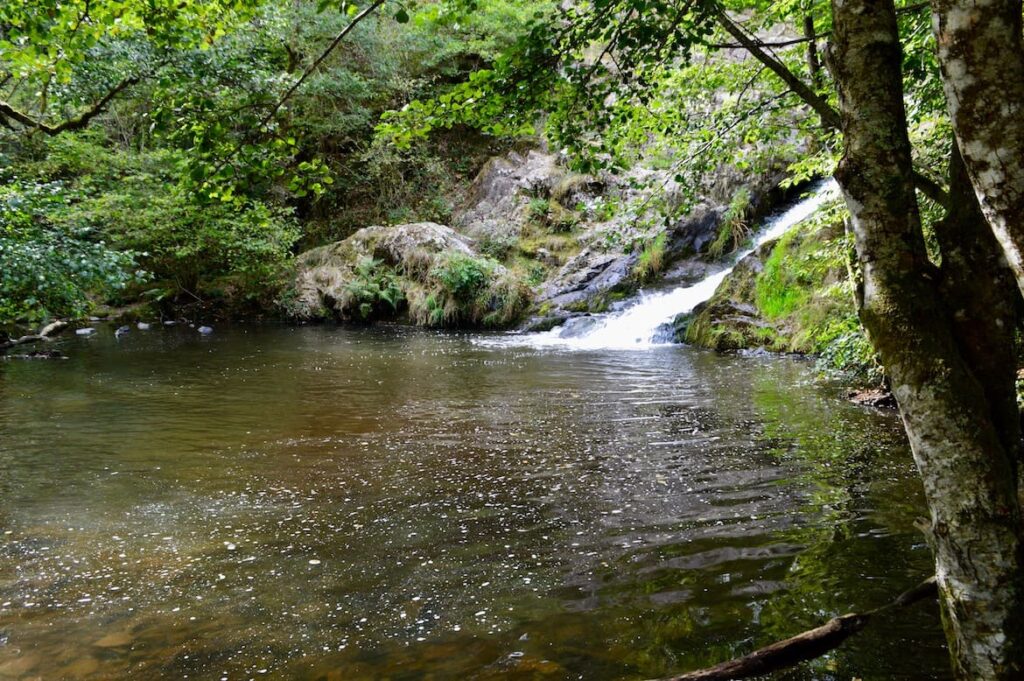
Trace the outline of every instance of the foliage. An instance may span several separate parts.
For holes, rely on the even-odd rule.
[[[405,297],[397,276],[386,268],[381,267],[381,261],[365,255],[356,264],[354,276],[347,284],[346,291],[351,297],[350,305],[357,309],[362,320],[369,320],[375,313],[379,313],[385,304],[391,313],[397,312]]]
[[[290,249],[299,232],[289,209],[256,200],[202,204],[177,189],[172,181],[181,162],[181,153],[163,149],[144,153],[120,152],[107,147],[98,132],[49,138],[32,154],[22,149],[19,169],[47,182],[51,199],[36,207],[39,219],[68,234],[84,232],[105,243],[105,248],[121,251],[151,274],[152,283],[146,291],[150,297],[162,300],[184,297],[226,296],[237,302],[268,300],[291,261]],[[122,291],[122,295],[139,295],[144,289],[134,287]],[[81,277],[81,286],[87,290],[94,288],[95,282]],[[98,287],[94,292],[100,297],[111,292],[110,287]]]
[[[89,306],[91,293],[102,295],[116,293],[143,276],[137,269],[133,252],[112,250],[89,226],[69,221],[54,222],[56,218],[67,210],[65,187],[60,183],[29,183],[13,179],[0,187],[0,261],[4,262],[0,282],[0,322],[23,320],[34,321],[51,317],[77,316],[85,313]]]
[[[469,325],[502,326],[514,321],[522,312],[528,300],[528,293],[516,277],[505,271],[500,276],[498,262],[486,257],[480,258],[458,253],[451,253],[443,256],[428,274],[425,292],[410,303],[410,314],[419,323],[432,326],[450,326]]]

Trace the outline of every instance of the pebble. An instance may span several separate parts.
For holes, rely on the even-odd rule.
[[[143,331],[150,330],[151,326],[151,324],[144,322],[139,322],[138,321],[137,326],[138,329]]]
[[[208,326],[200,326],[198,329],[199,334],[208,335],[213,333],[213,328]]]
[[[75,331],[76,335],[83,336],[87,336],[91,335],[95,333],[96,329],[89,327],[83,327],[85,328],[80,328]]]

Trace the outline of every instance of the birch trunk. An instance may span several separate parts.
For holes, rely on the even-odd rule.
[[[1006,449],[982,380],[976,375],[958,337],[955,313],[945,305],[940,272],[927,259],[915,193],[902,91],[901,54],[893,0],[832,0],[834,33],[828,59],[839,88],[845,152],[836,173],[850,211],[861,276],[861,318],[888,372],[929,503],[938,582],[949,644],[957,677],[975,679],[1019,679],[1024,672],[1024,575],[1021,570],[1021,526],[1012,455]],[[973,272],[980,283],[989,273]]]
[[[1020,291],[1024,294],[1024,43],[1022,39],[1022,0],[932,0],[933,24],[946,97],[953,125],[971,181],[985,215],[1012,268]]]

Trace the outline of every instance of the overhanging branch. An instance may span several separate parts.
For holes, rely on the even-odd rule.
[[[66,131],[82,129],[96,116],[104,111],[112,99],[124,90],[139,81],[139,76],[132,76],[121,81],[90,107],[76,116],[72,117],[54,125],[47,124],[25,113],[18,110],[5,101],[0,100],[0,120],[12,120],[27,128],[41,131],[49,135],[57,135]]]
[[[766,51],[765,44],[749,34],[729,18],[724,9],[720,8],[716,10],[716,18],[720,26],[756,59],[775,74],[820,117],[824,126],[837,130],[841,129],[841,120],[838,112],[830,106],[826,100],[809,86],[780,61]],[[913,174],[914,185],[917,190],[943,207],[949,207],[949,195],[938,183],[915,170]]]

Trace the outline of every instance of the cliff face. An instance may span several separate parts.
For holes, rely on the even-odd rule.
[[[704,200],[674,218],[666,218],[683,199],[670,172],[639,166],[619,176],[608,173],[597,177],[572,173],[558,156],[542,148],[508,153],[484,164],[448,226],[430,223],[367,227],[344,240],[306,251],[297,258],[297,274],[284,302],[291,315],[303,319],[333,316],[346,320],[401,318],[438,326],[437,313],[417,314],[419,299],[436,303],[439,297],[434,275],[440,276],[443,263],[456,256],[485,281],[477,287],[482,291],[495,284],[490,301],[475,302],[482,314],[457,312],[449,304],[444,325],[512,324],[531,312],[529,328],[551,327],[575,316],[604,311],[643,284],[677,284],[697,281],[741,243],[744,232],[736,226],[754,222],[787,198],[780,185],[785,176],[781,162],[757,173],[724,166],[705,179]]]

